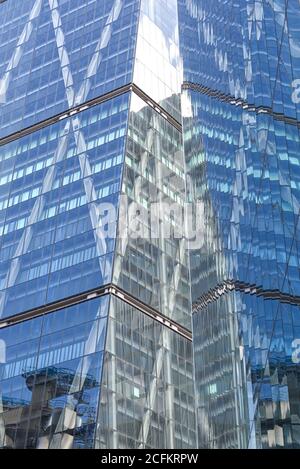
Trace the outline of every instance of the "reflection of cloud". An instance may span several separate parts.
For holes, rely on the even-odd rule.
[[[137,58],[147,63],[150,69],[155,70],[161,74],[162,70],[157,68],[157,62],[153,61],[153,59],[160,60],[166,60],[171,67],[177,67],[180,55],[178,44],[175,43],[172,38],[166,36],[162,30],[147,16],[143,14],[140,21],[140,30],[137,47]],[[146,40],[149,47],[151,44],[151,55],[150,57],[138,46],[142,44],[142,40]],[[172,61],[173,65],[170,65]]]
[[[171,40],[169,42],[168,53],[169,51],[169,60],[172,65],[177,68],[179,64],[178,65],[179,57],[179,49],[178,45]]]
[[[139,85],[158,102],[163,100],[175,93],[180,93],[180,75],[181,65],[179,45],[173,41],[177,35],[175,30],[171,37],[166,36],[163,30],[149,18],[146,14],[142,13],[141,16],[139,33],[137,41],[136,56],[136,61],[134,75],[134,82]]]

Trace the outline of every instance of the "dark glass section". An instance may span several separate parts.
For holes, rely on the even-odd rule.
[[[32,125],[74,106],[124,85],[132,81],[139,4],[139,0],[27,0],[18,3],[17,9],[15,2],[8,1],[1,5],[0,50],[0,137]]]
[[[7,448],[45,448],[55,449],[86,448],[93,447],[102,370],[103,354],[105,343],[109,297],[102,297],[9,327],[1,331],[1,343],[5,352],[5,362],[0,365],[0,446]]]
[[[96,448],[148,448],[196,448],[192,352],[192,343],[175,332],[119,299],[112,297],[108,328],[107,342],[104,363]]]

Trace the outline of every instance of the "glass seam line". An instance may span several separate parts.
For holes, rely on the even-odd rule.
[[[67,118],[73,117],[76,114],[86,110],[89,108],[110,100],[131,91],[140,97],[145,103],[151,107],[174,127],[180,132],[182,132],[182,125],[170,114],[149,96],[140,88],[133,83],[128,84],[85,102],[53,116],[24,129],[12,133],[0,139],[0,147],[14,141]]]
[[[182,86],[182,90],[190,90],[195,91],[213,98],[225,103],[236,106],[237,107],[241,107],[245,110],[259,114],[268,114],[276,120],[284,122],[290,125],[297,126],[300,130],[300,121],[295,118],[289,117],[282,113],[276,112],[270,107],[264,106],[256,106],[253,104],[248,103],[248,102],[241,98],[235,98],[234,96],[227,94],[221,92],[199,84],[191,82],[184,82]]]
[[[193,314],[198,312],[205,308],[210,304],[216,301],[225,294],[232,291],[236,291],[241,292],[246,294],[255,295],[258,297],[262,297],[267,300],[277,300],[281,303],[293,305],[300,306],[300,296],[297,296],[282,292],[279,290],[268,290],[264,289],[260,286],[239,281],[231,280],[227,280],[210,290],[206,293],[202,294],[198,300],[193,304]]]
[[[4,319],[0,321],[0,329],[31,319],[47,314],[55,312],[74,305],[106,295],[112,295],[122,300],[126,303],[132,306],[153,319],[162,325],[168,328],[189,340],[192,341],[192,333],[188,329],[162,314],[152,307],[139,300],[112,283],[110,283],[102,287],[85,292],[41,307],[32,309]]]

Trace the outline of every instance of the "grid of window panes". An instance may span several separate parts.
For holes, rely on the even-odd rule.
[[[300,172],[298,158],[300,143],[300,134],[297,126],[289,125],[266,114],[258,114],[228,105],[212,98],[193,92],[186,98],[191,100],[194,119],[186,119],[187,153],[188,170],[191,174],[194,186],[190,188],[197,198],[205,197],[207,223],[214,223],[213,229],[206,228],[211,251],[208,255],[213,255],[217,266],[215,284],[210,286],[200,282],[201,291],[194,292],[199,295],[227,279],[236,279],[261,286],[266,290],[279,290],[295,296],[300,295],[299,260],[299,229],[298,218],[300,206]],[[220,243],[213,241],[214,233],[221,238]]]
[[[119,232],[122,239],[118,239],[114,269],[114,283],[162,313],[188,328],[191,327],[189,272],[187,246],[184,230],[184,206],[186,201],[185,178],[185,169],[182,148],[182,141],[180,132],[137,96],[132,95],[122,192],[127,202],[127,210],[120,209]],[[128,229],[128,237],[122,237],[124,229]],[[128,215],[125,220],[126,211]]]
[[[296,126],[289,126],[266,115],[258,115],[235,109],[208,97],[193,93],[192,98],[194,118],[186,125],[187,147],[192,150],[186,154],[193,183],[192,192],[205,203],[203,235],[203,245],[199,252],[192,252],[191,271],[193,299],[196,303],[201,295],[210,291],[227,280],[239,281],[261,288],[267,292],[280,292],[290,296],[290,303],[299,296],[299,203],[300,197],[298,183],[300,175],[297,155],[299,151],[299,131]],[[252,297],[253,304],[242,297],[242,309],[248,312],[248,321],[238,316],[240,345],[245,348],[245,365],[250,361],[249,369],[252,376],[253,395],[264,405],[265,399],[260,387],[254,389],[257,380],[262,384],[262,375],[253,375],[259,365],[264,371],[269,369],[269,359],[273,366],[272,374],[276,375],[288,363],[297,383],[299,371],[292,361],[291,346],[299,336],[299,308],[294,305],[295,315],[294,320],[281,319],[281,303],[275,302],[275,312],[271,312],[270,303],[263,301],[260,307],[263,313],[258,322],[252,330],[257,355],[259,349],[264,353],[265,363],[256,364],[251,351],[251,345],[245,343],[246,330],[257,305]],[[283,433],[284,424],[282,419],[274,441],[272,424],[269,433],[270,439],[260,436],[255,444],[265,446],[287,446],[300,445],[297,432]],[[205,308],[194,315],[195,366],[202,368],[204,362],[197,350],[197,334],[207,344],[207,334],[202,335],[208,319]],[[224,321],[230,321],[230,314],[239,312],[234,307],[230,309],[225,302],[219,324],[221,334]],[[284,398],[290,407],[299,405],[292,386]],[[274,365],[275,361],[264,348],[273,347],[281,350],[281,359]],[[288,321],[274,341],[279,322]],[[261,153],[266,145],[265,167],[263,169]],[[228,415],[224,409],[223,417],[232,426]],[[226,439],[210,444],[229,444]],[[263,416],[260,420],[262,434],[265,423]],[[206,359],[214,354],[209,346]],[[218,349],[218,339],[211,347]],[[208,372],[203,382],[211,379]],[[265,128],[268,124],[269,128],[267,140]],[[273,394],[272,401],[277,402],[278,398]],[[248,383],[244,374],[244,387]],[[283,386],[277,383],[278,392]],[[215,334],[211,328],[211,339]],[[222,408],[223,399],[218,402]],[[228,391],[233,393],[230,385]]]
[[[300,76],[300,64],[299,43],[300,39],[299,6],[298,0],[289,0],[287,9],[285,1],[272,2],[249,0],[232,1],[216,0],[209,2],[205,0],[179,0],[179,23],[181,35],[180,40],[184,65],[184,80],[200,84],[210,89],[219,91],[237,98],[242,98],[251,104],[270,107],[275,111],[294,118],[300,118],[299,104],[293,99],[295,95],[296,81]]]
[[[93,448],[101,379],[109,300],[106,296],[73,306],[5,328],[1,333],[1,345],[5,350],[5,363],[0,364],[0,447],[16,449],[29,448],[48,449]]]
[[[191,253],[192,294],[194,303],[194,344],[198,409],[199,445],[206,447],[226,447],[299,448],[299,358],[296,345],[299,338],[300,251],[299,224],[300,205],[299,126],[299,104],[294,85],[300,72],[297,48],[300,38],[300,10],[298,2],[290,1],[286,11],[284,2],[274,5],[269,2],[207,2],[196,0],[190,2],[182,0],[180,4],[182,51],[185,62],[185,79],[206,87],[202,92],[188,91],[184,93],[184,125],[185,153],[190,184],[188,193],[203,204],[204,210],[202,247]],[[258,107],[254,110],[233,99],[239,97]],[[243,285],[244,292],[230,292],[233,284]],[[258,109],[262,105],[272,109]]]
[[[192,351],[191,342],[114,296],[111,300],[111,305],[104,362],[101,397],[96,445],[97,448],[148,448],[196,448]]]
[[[250,422],[247,397],[245,391],[245,375],[244,364],[240,357],[239,341],[237,335],[235,319],[237,312],[237,303],[234,302],[234,297],[229,303],[227,297],[220,297],[219,301],[214,301],[199,313],[194,315],[194,351],[196,359],[195,364],[195,381],[197,396],[197,415],[199,448],[239,448],[248,446]],[[232,341],[236,336],[236,342]]]
[[[0,49],[0,137],[14,132],[50,117],[86,100],[96,97],[132,81],[134,52],[139,11],[139,0],[69,0],[65,1],[55,0],[27,0],[18,3],[17,9],[15,2],[8,1],[1,5]]]
[[[199,447],[228,448],[246,447],[259,448],[299,448],[300,442],[299,436],[300,402],[299,395],[300,375],[299,364],[293,359],[297,355],[293,343],[298,339],[300,327],[299,307],[252,295],[238,292],[229,292],[210,304],[199,313],[194,315],[195,369],[196,384],[199,406],[198,411]]]
[[[129,95],[126,94],[82,112],[72,118],[66,119],[0,147],[1,189],[0,212],[1,222],[0,287],[1,316],[8,316],[100,286],[111,281],[116,219],[112,218],[103,244],[98,232],[101,222],[101,204],[110,204],[117,209],[120,186],[120,179],[124,156]]]

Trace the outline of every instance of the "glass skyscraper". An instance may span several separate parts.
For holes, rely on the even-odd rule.
[[[146,233],[152,220],[144,216],[150,203],[185,203],[186,193],[180,105],[181,75],[177,6],[176,0],[153,1],[143,0],[8,0],[0,4],[0,181],[1,189],[0,212],[0,316],[0,380],[0,446],[6,448],[192,448],[196,446],[196,438],[191,331],[191,303],[188,254],[184,240],[161,236],[162,224],[158,224],[156,237],[130,235],[133,224],[142,225]]]
[[[50,449],[113,448],[300,448],[300,37],[300,0],[22,0],[0,0],[0,447]]]
[[[179,0],[179,11],[182,53],[184,64],[183,102],[185,151],[189,198],[203,208],[202,243],[191,254],[191,269],[196,398],[200,448],[300,448],[300,280],[299,271],[300,249],[300,37],[300,5],[298,0]]]

